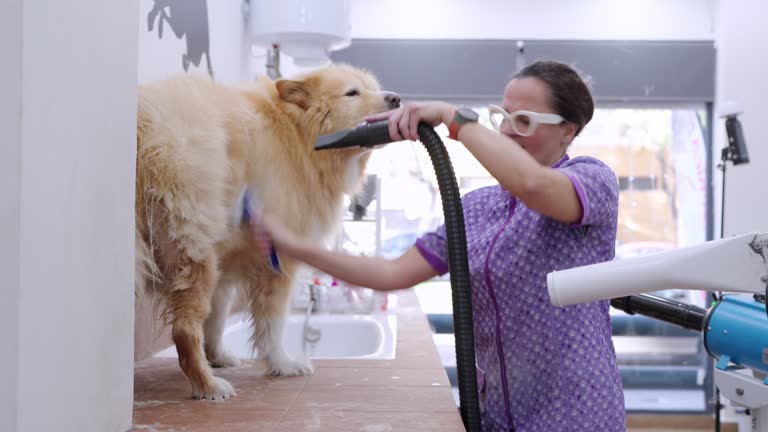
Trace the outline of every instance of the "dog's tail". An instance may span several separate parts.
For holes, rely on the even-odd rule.
[[[142,301],[146,290],[153,290],[162,280],[162,275],[154,259],[152,249],[144,240],[136,229],[135,242],[135,289],[137,302]]]

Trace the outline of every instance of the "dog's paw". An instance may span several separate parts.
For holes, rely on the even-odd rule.
[[[217,368],[222,368],[238,366],[240,365],[240,360],[237,356],[230,352],[225,350],[223,350],[218,353],[208,358],[209,363],[212,367]]]
[[[222,400],[228,399],[236,396],[236,392],[231,384],[227,381],[218,377],[213,377],[213,380],[208,385],[201,388],[193,388],[193,399]]]
[[[281,376],[285,377],[290,376],[300,376],[313,374],[314,370],[312,364],[308,361],[299,361],[287,359],[277,362],[272,362],[269,369],[266,374],[269,376]]]

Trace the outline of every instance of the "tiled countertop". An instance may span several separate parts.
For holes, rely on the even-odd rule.
[[[396,312],[398,316],[397,353],[394,360],[314,360],[315,374],[306,377],[274,378],[264,376],[265,366],[259,361],[248,361],[236,368],[218,369],[214,373],[232,382],[239,394],[231,400],[216,402],[190,400],[190,390],[178,366],[177,360],[152,358],[138,363],[135,369],[134,431],[217,432],[266,431],[356,431],[374,432],[403,431],[433,431],[448,432],[464,430],[447,377],[436,350],[428,324],[413,291],[399,291]]]

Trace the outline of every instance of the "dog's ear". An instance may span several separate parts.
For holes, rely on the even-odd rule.
[[[289,103],[295,104],[305,110],[308,108],[310,95],[308,87],[305,82],[285,79],[278,79],[276,82],[276,86],[281,99]]]

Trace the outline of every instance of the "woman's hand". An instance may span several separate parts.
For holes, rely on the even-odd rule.
[[[423,121],[431,126],[436,126],[442,123],[449,124],[452,120],[455,114],[455,106],[444,102],[414,102],[403,104],[400,108],[372,115],[367,117],[365,121],[372,122],[388,119],[390,135],[393,140],[400,141],[408,139],[416,141],[420,139],[417,132],[418,124]]]
[[[250,227],[253,239],[259,244],[259,247],[263,254],[269,255],[273,246],[281,252],[284,252],[290,255],[294,251],[300,247],[301,241],[296,234],[270,215],[263,214],[257,218],[253,218]]]

